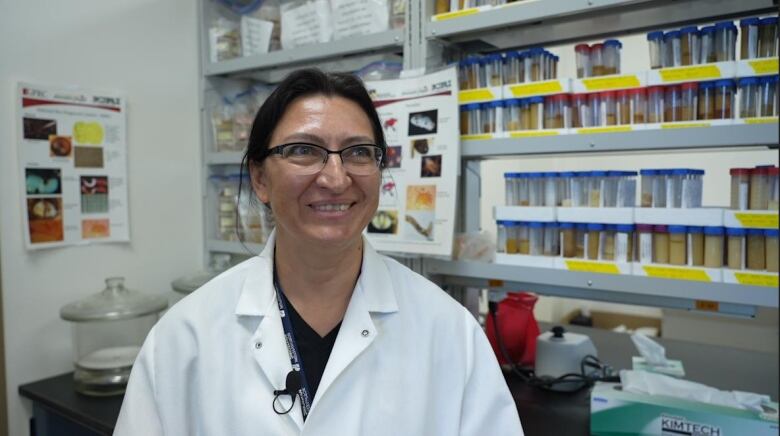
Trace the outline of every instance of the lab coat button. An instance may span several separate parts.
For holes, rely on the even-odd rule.
[[[367,337],[369,335],[369,331],[367,330],[363,330],[362,333],[361,333],[363,337]]]
[[[258,341],[256,342],[255,343],[255,349],[260,349],[262,346],[262,342]]]

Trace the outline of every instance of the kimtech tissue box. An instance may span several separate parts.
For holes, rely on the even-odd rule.
[[[775,401],[763,405],[764,413],[692,401],[668,396],[637,394],[621,391],[619,383],[596,383],[591,394],[591,409],[590,430],[592,436],[623,436],[627,435],[648,436],[778,436],[778,405]]]

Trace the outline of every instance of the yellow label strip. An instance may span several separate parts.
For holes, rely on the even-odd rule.
[[[563,93],[563,88],[558,80],[554,81],[549,81],[525,84],[511,85],[510,89],[513,96],[522,98],[531,96],[548,94]]]
[[[715,79],[721,78],[721,72],[718,66],[713,64],[706,65],[685,67],[668,68],[660,69],[659,73],[663,82],[672,82],[698,80]]]
[[[565,262],[568,270],[572,271],[608,274],[620,274],[620,270],[616,264],[603,262],[594,262],[571,260],[566,260]]]
[[[432,17],[433,21],[443,21],[457,18],[461,17],[475,14],[479,12],[479,8],[470,8],[456,11],[439,14]]]
[[[619,126],[597,127],[581,128],[577,130],[577,133],[582,134],[604,133],[625,132],[629,132],[633,130],[632,127],[627,125],[628,126]]]
[[[466,90],[459,92],[459,103],[466,103],[484,101],[490,101],[496,99],[496,98],[490,89],[482,88],[478,89]]]
[[[471,135],[461,135],[461,140],[482,140],[493,139],[493,135],[491,134],[473,134]]]
[[[756,74],[777,74],[780,69],[779,66],[778,57],[773,57],[775,58],[770,58],[758,60],[752,60],[748,62],[750,66]]]
[[[706,271],[700,269],[684,268],[663,267],[659,266],[642,266],[648,277],[683,280],[708,282],[712,281]]]
[[[641,86],[639,78],[634,75],[628,75],[624,76],[611,76],[595,78],[582,79],[582,83],[588,91],[603,91],[619,89],[633,88]]]
[[[712,124],[704,122],[706,123],[665,123],[661,125],[661,129],[674,129],[693,128],[710,127]]]
[[[766,274],[745,273],[735,272],[734,274],[738,283],[743,285],[758,286],[778,288],[779,283],[777,274],[772,275]]]
[[[553,130],[535,130],[533,131],[515,131],[509,132],[510,137],[515,138],[538,137],[551,136],[555,136],[560,134],[560,132]]]
[[[760,228],[765,229],[778,228],[779,221],[777,212],[773,214],[769,213],[754,214],[746,213],[734,213],[735,217],[744,228]]]
[[[778,117],[760,117],[758,118],[748,118],[744,119],[745,124],[763,124],[778,123]]]

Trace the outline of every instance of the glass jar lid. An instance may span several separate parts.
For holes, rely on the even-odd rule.
[[[163,311],[168,307],[168,301],[164,296],[152,295],[124,288],[124,277],[112,277],[106,279],[106,288],[101,292],[87,297],[81,300],[67,304],[61,308],[60,315],[62,319],[76,322],[117,320],[135,318]]]
[[[184,294],[188,294],[194,291],[230,267],[231,258],[229,254],[217,254],[212,257],[210,265],[205,271],[201,271],[175,279],[171,284],[174,291]]]

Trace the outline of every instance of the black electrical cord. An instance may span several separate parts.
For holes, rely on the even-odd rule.
[[[552,390],[557,385],[568,383],[578,383],[583,385],[577,388],[592,386],[596,381],[615,382],[619,381],[619,376],[614,375],[614,371],[610,366],[603,363],[596,357],[592,355],[585,356],[580,363],[580,373],[569,373],[556,377],[537,377],[533,369],[520,367],[510,356],[501,338],[498,326],[498,321],[497,309],[498,303],[494,302],[488,302],[488,309],[493,318],[493,326],[496,343],[501,354],[508,363],[513,374],[517,376],[524,382],[532,386],[543,389]],[[586,372],[586,367],[596,370],[589,374]]]

